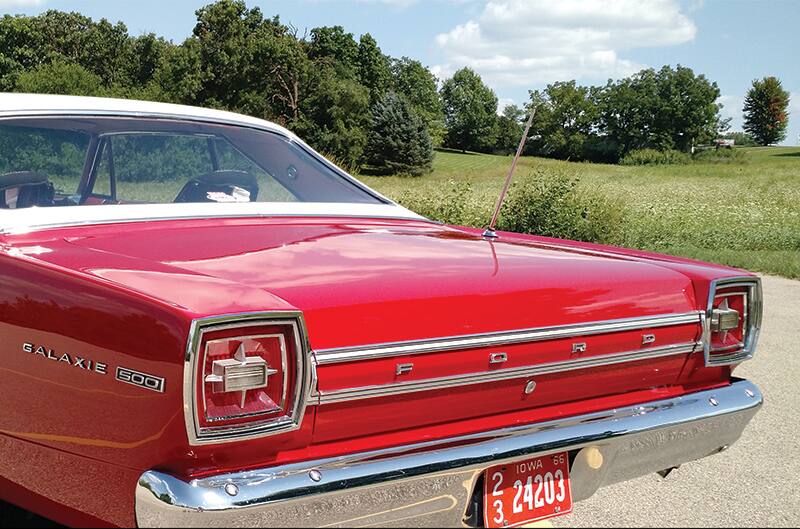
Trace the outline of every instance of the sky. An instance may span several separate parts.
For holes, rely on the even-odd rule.
[[[414,57],[429,66],[442,80],[464,65],[474,68],[497,93],[502,105],[527,101],[528,90],[542,88],[549,83],[576,79],[580,84],[604,84],[608,79],[627,76],[643,68],[682,64],[718,83],[722,95],[723,117],[732,117],[732,130],[741,130],[743,97],[754,79],[776,75],[791,94],[789,130],[785,144],[800,145],[800,0],[247,0],[249,6],[259,6],[266,16],[279,15],[282,21],[297,28],[300,34],[320,25],[340,25],[353,34],[371,33],[387,55]],[[195,21],[194,11],[211,0],[0,0],[0,13],[37,14],[48,9],[76,11],[92,17],[124,22],[132,35],[153,32],[179,43],[191,34]]]

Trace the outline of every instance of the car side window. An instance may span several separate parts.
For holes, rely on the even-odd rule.
[[[67,199],[76,193],[80,184],[85,160],[90,141],[90,135],[79,132],[67,130],[55,130],[33,126],[23,127],[0,124],[0,208],[16,208],[51,205]]]

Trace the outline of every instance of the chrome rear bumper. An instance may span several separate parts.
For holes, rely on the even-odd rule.
[[[144,473],[136,490],[136,517],[140,527],[187,526],[409,526],[461,527],[478,476],[489,466],[559,451],[583,450],[575,459],[571,470],[573,497],[577,501],[590,497],[599,487],[683,464],[718,452],[735,442],[761,405],[763,397],[757,387],[746,381],[737,381],[727,387],[621,409],[417,445],[213,477],[186,482],[156,471]],[[584,455],[589,448],[596,448],[603,455],[601,468],[593,469]]]

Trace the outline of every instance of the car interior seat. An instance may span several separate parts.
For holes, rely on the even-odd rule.
[[[259,187],[256,177],[244,171],[224,170],[205,174],[194,178],[187,182],[175,199],[175,203],[218,202],[234,202],[238,201],[245,202],[254,202],[258,199]],[[243,194],[240,190],[246,191],[250,195]],[[224,198],[230,196],[230,201]]]
[[[46,175],[33,171],[20,171],[0,175],[0,209],[19,209],[33,207],[43,207],[54,206],[55,188]]]

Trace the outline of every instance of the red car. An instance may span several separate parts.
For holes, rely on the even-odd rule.
[[[759,278],[735,269],[649,253],[508,233],[490,239],[475,229],[444,225],[422,218],[376,193],[330,163],[289,132],[271,123],[224,112],[134,101],[0,94],[0,397],[0,498],[63,524],[135,526],[282,526],[381,525],[510,527],[564,513],[605,485],[673,468],[723,450],[736,441],[763,401],[757,387],[732,375],[736,366],[754,355],[762,312]]]

